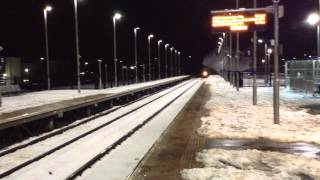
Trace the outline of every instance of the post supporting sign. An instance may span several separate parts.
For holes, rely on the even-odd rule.
[[[280,97],[279,90],[279,18],[283,17],[284,10],[283,6],[279,6],[280,0],[272,0],[274,6],[270,6],[263,8],[239,9],[229,10],[225,10],[211,11],[212,17],[212,31],[215,32],[250,32],[254,32],[259,30],[263,30],[266,26],[268,22],[268,14],[274,14],[274,37],[275,41],[274,48],[274,76],[273,83],[274,81],[273,96],[274,124],[280,124],[280,105],[279,101]]]

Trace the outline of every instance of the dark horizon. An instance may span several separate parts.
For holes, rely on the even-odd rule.
[[[121,12],[123,17],[117,26],[118,50],[118,59],[123,60],[129,65],[133,65],[133,28],[137,26],[143,28],[139,33],[139,62],[147,62],[147,36],[150,32],[156,35],[153,45],[153,56],[156,57],[156,40],[161,39],[175,47],[181,51],[185,60],[192,55],[192,60],[187,65],[187,73],[197,73],[201,70],[203,58],[216,48],[218,34],[212,34],[210,27],[210,10],[235,8],[235,0],[213,1],[205,0],[198,2],[192,0],[162,1],[139,1],[135,0],[131,1],[120,0],[116,1],[98,1],[80,0],[78,6],[81,62],[102,59],[109,64],[113,64],[113,49],[112,16],[115,12]],[[73,0],[55,2],[51,1],[3,0],[0,7],[0,18],[2,26],[0,30],[0,43],[5,49],[0,55],[21,57],[36,61],[45,56],[45,50],[43,16],[43,8],[47,5],[51,5],[54,9],[48,15],[50,54],[51,60],[61,62],[69,60],[71,64],[75,62],[74,27]],[[284,46],[284,58],[301,57],[305,54],[316,54],[316,29],[307,25],[304,20],[309,13],[317,9],[317,0],[282,0],[281,4],[285,5],[285,17],[280,20],[280,36],[281,42]],[[250,48],[251,33],[242,33],[241,38],[241,49]],[[259,33],[259,37],[266,38],[272,38],[272,23],[267,31]],[[252,7],[252,1],[240,1],[240,7]],[[262,6],[271,5],[271,0],[260,0],[257,5]]]

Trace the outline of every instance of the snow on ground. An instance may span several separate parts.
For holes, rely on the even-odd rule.
[[[206,107],[210,112],[210,115],[202,118],[202,125],[198,132],[199,134],[209,138],[261,139],[260,138],[283,142],[303,142],[320,144],[320,115],[312,115],[307,113],[307,109],[300,108],[300,106],[310,104],[320,104],[320,99],[310,97],[304,94],[297,94],[285,88],[281,89],[281,108],[280,112],[281,116],[281,124],[277,125],[273,124],[272,88],[258,88],[258,106],[252,106],[252,88],[241,88],[239,93],[220,77],[216,76],[210,76],[206,83],[210,85],[210,89],[212,98],[207,102]]]
[[[220,77],[216,76],[210,76],[206,83],[210,86],[211,96],[205,107],[209,110],[209,115],[202,118],[202,126],[198,129],[198,133],[206,138],[241,139],[266,139],[283,142],[303,142],[320,144],[320,115],[313,115],[309,114],[307,109],[301,108],[306,105],[320,105],[320,99],[305,94],[297,93],[285,88],[281,88],[281,124],[277,125],[273,124],[273,108],[272,104],[273,98],[272,88],[258,88],[258,103],[257,107],[252,105],[252,88],[242,88],[239,93]],[[198,153],[196,158],[199,162],[203,163],[204,167],[180,171],[182,178],[186,180],[206,180],[223,179],[230,180],[247,179],[251,180],[260,179],[280,180],[285,179],[316,179],[320,180],[320,161],[305,156],[288,154],[277,152],[273,152],[253,150],[235,150],[211,149]]]
[[[7,113],[23,109],[54,103],[61,102],[61,101],[70,100],[83,97],[101,94],[111,94],[128,91],[134,89],[152,85],[159,83],[181,78],[182,77],[175,77],[154,81],[143,83],[134,84],[130,85],[107,89],[99,90],[82,90],[80,94],[75,90],[58,90],[44,91],[28,93],[17,96],[3,97],[2,100],[2,107],[0,107],[0,114]]]
[[[255,150],[230,150],[213,149],[209,150],[205,150],[197,154],[196,160],[204,164],[205,168],[199,168],[181,171],[182,178],[185,180],[216,180],[254,180],[258,179],[263,180],[294,180],[309,177],[309,179],[320,179],[320,161],[315,160],[305,157],[281,153],[275,152],[263,152]]]
[[[138,164],[148,152],[153,145],[159,138],[166,129],[179,113],[182,109],[193,96],[202,85],[201,81],[196,80],[198,83],[176,101],[169,105],[166,109],[156,116],[153,120],[148,123],[140,130],[134,134],[124,142],[94,165],[87,171],[83,173],[81,177],[76,179],[83,180],[104,180],[106,179],[111,180],[115,180],[126,179],[131,174]],[[194,83],[195,81],[191,82]]]
[[[194,84],[196,80],[191,82],[169,94],[134,112],[128,116],[123,117],[109,125],[94,132],[65,147],[22,169],[17,171],[8,177],[7,179],[28,179],[37,180],[44,179],[48,180],[53,179],[64,179],[73,173],[78,168],[96,155],[105,151],[107,147],[111,147],[114,143],[128,133],[147,119],[153,116],[155,112],[159,111],[163,107]],[[100,118],[107,120],[110,116],[105,116]],[[198,88],[199,86],[199,80],[198,82]]]

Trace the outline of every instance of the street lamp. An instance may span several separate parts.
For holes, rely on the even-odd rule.
[[[155,35],[151,34],[148,36],[148,47],[149,61],[149,72],[148,70],[149,74],[148,72],[149,76],[149,81],[153,80],[152,79],[151,74],[151,66],[152,68],[151,61],[151,39],[155,37],[153,36]]]
[[[181,75],[181,52],[178,52],[178,75]]]
[[[0,108],[2,105],[2,93],[0,89]],[[0,52],[4,50],[4,49],[1,45],[0,48]]]
[[[262,39],[258,39],[258,43],[261,44],[265,43],[264,44],[264,48],[265,62],[266,60],[265,67],[265,83],[268,83],[268,73],[270,72],[269,68],[270,64],[270,55],[269,55],[270,53],[268,52],[273,50],[270,48],[268,48],[268,44],[267,41],[266,41]]]
[[[168,56],[167,51],[168,53],[168,47],[171,45],[167,44],[165,46],[165,76],[167,79],[168,75]]]
[[[98,62],[99,76],[99,85],[98,85],[100,90],[101,88],[102,90],[102,76],[101,78],[102,73],[101,70],[102,72],[101,63],[102,65],[102,60],[99,59]]]
[[[114,42],[114,76],[115,86],[118,86],[118,82],[117,67],[117,49],[116,34],[116,21],[121,19],[122,17],[123,16],[119,13],[115,13],[113,17],[113,26]]]
[[[311,25],[315,25],[319,23],[320,19],[319,14],[317,13],[313,13],[309,15],[306,21]]]
[[[78,0],[74,0],[74,6],[75,22],[75,33],[76,39],[75,37],[76,43],[76,56],[77,72],[77,81],[78,89],[78,93],[81,93],[81,89],[80,72],[80,60],[79,43],[79,38],[78,21],[78,13],[77,6]]]
[[[174,48],[172,46],[170,49],[170,56],[171,54],[170,63],[170,71],[171,69],[170,74],[171,78],[173,75],[173,52]]]
[[[137,40],[137,36],[138,30],[141,30],[139,29],[141,28],[137,27],[135,28],[134,29],[134,35],[135,39],[134,37],[135,43],[135,67],[138,67],[138,52],[137,47],[138,45]],[[135,68],[135,82],[138,83],[138,68]]]
[[[311,26],[317,25],[317,56],[320,57],[320,25],[319,21],[320,23],[320,18],[318,13],[313,13],[309,15],[306,21],[308,24],[313,25]]]
[[[43,11],[44,11],[44,19],[45,31],[45,35],[46,51],[46,57],[47,63],[46,61],[47,75],[47,89],[50,90],[51,88],[50,75],[50,71],[49,54],[49,49],[48,36],[48,32],[47,17],[47,13],[51,11],[52,11],[52,7],[50,6],[46,6]]]
[[[176,77],[177,75],[178,68],[177,65],[177,58],[178,50],[175,50],[175,54],[174,59],[175,57],[174,64],[175,68],[174,73]]]
[[[267,54],[267,73],[270,77],[269,80],[270,78],[270,84],[271,82],[270,69],[271,63],[271,54],[273,53],[273,49],[271,48],[267,48],[267,52],[266,50]]]
[[[158,79],[161,79],[161,43],[164,41],[160,40],[158,42]]]
[[[109,87],[108,86],[108,66],[109,65],[105,64],[105,88]]]
[[[143,64],[141,65],[142,69],[142,74],[143,82],[147,81],[146,80],[146,75],[145,68],[145,64]]]

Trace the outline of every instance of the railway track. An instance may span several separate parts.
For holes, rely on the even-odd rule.
[[[154,118],[158,114],[165,109],[195,85],[199,81],[190,80],[151,96],[145,97],[139,100],[121,107],[116,107],[99,115],[96,117],[92,117],[73,125],[34,140],[29,144],[25,144],[19,147],[1,152],[2,157],[9,155],[14,155],[15,152],[22,150],[31,146],[35,146],[41,142],[59,135],[62,135],[66,132],[78,127],[83,126],[97,119],[110,116],[112,116],[103,123],[66,141],[23,162],[13,167],[11,167],[1,172],[0,177],[3,178],[9,178],[14,177],[15,173],[19,174],[18,171],[22,171],[29,166],[33,169],[31,166],[50,156],[54,156],[56,152],[64,149],[68,149],[69,146],[76,144],[80,141],[86,142],[84,139],[94,138],[94,135],[102,132],[106,132],[110,131],[112,135],[112,128],[116,128],[118,126],[124,126],[117,121],[124,121],[124,119],[135,117],[137,113],[143,109],[148,109],[148,106],[151,106],[164,99],[168,99],[168,96],[174,96],[171,94],[177,94],[163,105],[142,120],[131,125],[129,129],[115,139],[98,153],[82,162],[67,175],[62,178],[65,179],[74,179],[100,159],[111,151],[146,124]],[[75,147],[70,147],[74,150],[78,148]],[[24,179],[28,179],[27,175]],[[130,121],[127,122],[129,125]]]
[[[83,119],[76,123],[71,123],[73,124],[64,127],[45,134],[37,137],[28,142],[24,143],[11,147],[7,148],[9,149],[0,150],[0,158],[6,155],[29,146],[45,140],[47,139],[63,133],[69,130],[92,121],[100,117],[107,115],[120,109],[128,106],[136,102],[140,101],[149,97],[155,94],[160,93],[158,92],[154,92],[156,93],[149,94],[138,99],[125,104],[120,106],[116,106],[109,109],[105,111],[101,112],[89,117]],[[179,85],[182,85],[187,82],[184,82]],[[141,107],[144,105],[140,106]]]

